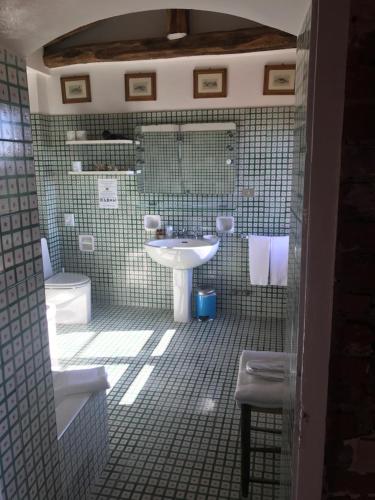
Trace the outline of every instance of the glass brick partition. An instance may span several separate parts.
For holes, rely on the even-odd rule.
[[[284,500],[289,500],[292,496],[293,452],[293,446],[296,404],[295,397],[297,389],[297,365],[299,317],[300,312],[299,307],[301,263],[301,255],[303,216],[304,187],[305,167],[307,160],[306,132],[307,128],[307,104],[309,76],[310,50],[311,7],[306,15],[301,32],[298,36],[297,43],[296,88],[296,104],[294,142],[294,153],[292,187],[290,234],[288,281],[288,298],[285,345],[285,350],[291,354],[288,372],[290,389],[284,401],[281,481],[280,498]]]
[[[294,114],[294,107],[256,108],[115,114],[54,116],[33,115],[32,120],[39,201],[41,208],[41,231],[49,240],[53,265],[57,272],[63,265],[66,270],[81,272],[92,278],[94,299],[100,302],[172,309],[172,271],[149,260],[142,245],[147,236],[143,228],[143,215],[148,214],[160,214],[164,224],[172,225],[176,230],[189,229],[211,234],[215,232],[216,215],[234,215],[236,227],[235,234],[223,236],[218,254],[212,261],[194,270],[194,285],[210,284],[217,289],[219,308],[260,316],[284,317],[286,309],[286,288],[273,286],[263,287],[251,286],[249,278],[247,240],[240,237],[242,233],[265,235],[285,235],[289,233]],[[135,168],[135,147],[131,145],[97,145],[69,146],[65,144],[67,130],[87,130],[90,138],[99,138],[104,129],[134,137],[135,128],[140,125],[167,123],[217,122],[234,121],[237,127],[237,180],[235,193],[218,196],[138,193],[136,176],[105,176],[118,179],[119,208],[115,210],[100,209],[98,203],[97,180],[102,176],[68,176],[72,160],[81,160],[85,169],[93,169],[96,163],[104,163],[126,168]],[[94,253],[81,253],[78,248],[78,234],[94,234],[97,248]],[[64,227],[65,213],[75,214],[76,227]],[[243,197],[243,189],[252,188],[256,191],[253,197]],[[199,151],[194,151],[195,158],[199,158]],[[201,146],[204,155],[204,142]]]

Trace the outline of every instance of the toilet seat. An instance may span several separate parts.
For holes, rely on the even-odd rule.
[[[45,281],[45,287],[48,288],[60,289],[69,288],[77,288],[82,287],[86,285],[90,282],[90,278],[82,274],[76,273],[65,272],[61,272],[52,276]]]

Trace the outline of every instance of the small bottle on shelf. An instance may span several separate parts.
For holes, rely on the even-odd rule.
[[[156,230],[156,239],[164,239],[166,234],[165,231],[165,229],[161,228],[160,228]]]

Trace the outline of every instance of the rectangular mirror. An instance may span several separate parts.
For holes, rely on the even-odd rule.
[[[236,126],[233,122],[226,123],[202,123],[179,125],[163,125],[141,126],[137,131],[137,138],[140,143],[137,149],[137,170],[141,170],[138,180],[138,190],[143,193],[218,195],[234,193],[236,178]]]

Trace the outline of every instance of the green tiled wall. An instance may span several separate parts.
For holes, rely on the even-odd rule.
[[[30,119],[25,61],[8,51],[0,49],[0,286],[0,497],[5,500],[22,499],[41,499],[52,500],[60,497],[60,477],[53,387],[50,364],[40,241],[38,209],[31,137]]]
[[[294,107],[259,108],[116,114],[55,116],[33,115],[32,120],[39,199],[41,206],[41,230],[49,240],[55,272],[64,266],[66,270],[82,272],[92,278],[94,299],[103,302],[172,309],[172,271],[153,262],[145,254],[142,245],[147,236],[143,228],[143,215],[148,214],[160,214],[164,223],[172,225],[176,230],[199,230],[205,233],[214,233],[216,215],[234,215],[236,223],[235,234],[223,236],[217,256],[205,265],[194,270],[194,285],[209,284],[217,289],[219,307],[259,316],[283,317],[286,309],[286,289],[281,287],[252,287],[249,280],[247,240],[240,237],[243,232],[264,235],[284,235],[289,233],[290,213],[290,193],[293,139]],[[102,130],[106,129],[133,137],[137,126],[145,124],[211,122],[231,121],[237,124],[237,175],[236,188],[233,193],[215,196],[181,194],[177,195],[138,193],[136,177],[118,176],[119,206],[118,210],[98,209],[97,176],[68,176],[72,160],[82,160],[85,169],[93,169],[94,163],[107,163],[122,167],[135,167],[135,145],[69,146],[65,144],[66,130],[87,130],[90,138],[100,138]],[[94,234],[96,241],[96,250],[93,254],[81,253],[78,248],[78,234]],[[64,227],[63,213],[74,213],[76,221],[76,227]],[[243,188],[255,188],[255,196],[247,199],[241,195]],[[200,154],[205,153],[203,140]],[[199,148],[195,155],[199,159]]]

